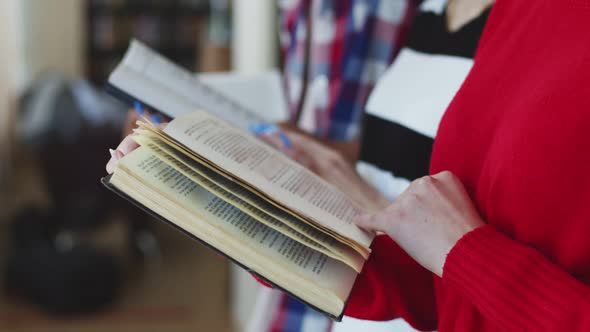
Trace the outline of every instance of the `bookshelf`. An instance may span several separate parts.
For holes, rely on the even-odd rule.
[[[198,70],[200,51],[203,41],[206,37],[207,22],[209,14],[209,1],[205,0],[86,0],[86,6],[85,10],[87,26],[86,51],[86,74],[91,81],[97,84],[103,84],[114,67],[119,62],[125,51],[131,38],[137,38],[175,62],[193,71]]]

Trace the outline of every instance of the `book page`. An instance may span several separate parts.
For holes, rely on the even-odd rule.
[[[164,199],[153,199],[156,205],[166,207],[169,202],[173,202],[189,213],[187,220],[194,220],[190,216],[199,216],[209,224],[220,232],[217,237],[227,244],[233,244],[239,247],[248,248],[281,266],[287,271],[332,292],[341,299],[345,299],[348,295],[356,277],[356,272],[345,264],[307,247],[298,242],[263,224],[211,193],[165,163],[147,149],[139,148],[122,159],[115,173],[115,177],[123,172],[137,179],[132,185],[137,191],[145,193],[149,191],[160,194]]]
[[[352,249],[366,259],[367,259],[371,251],[370,249],[347,237],[324,226],[281,204],[273,198],[239,178],[226,171],[195,153],[191,150],[170,137],[159,129],[150,124],[140,121],[140,128],[135,130],[140,136],[147,137],[153,141],[154,137],[166,146],[165,151],[177,151],[176,155],[181,154],[186,156],[200,166],[194,168],[196,172],[200,173],[214,182],[218,181],[209,174],[216,174],[218,178],[225,178],[227,183],[234,183],[251,193],[262,201],[266,202],[298,220],[312,227],[317,229],[333,238],[347,247]],[[268,204],[257,206],[277,218],[287,223],[289,222],[266,208]],[[205,169],[209,170],[207,172],[200,172]],[[242,198],[246,200],[250,198],[246,197]],[[296,227],[299,223],[291,226]],[[254,201],[250,204],[257,204]],[[219,185],[223,182],[217,182]]]
[[[287,213],[275,207],[240,185],[229,180],[187,157],[160,141],[155,137],[137,135],[133,138],[144,148],[149,150],[169,165],[196,183],[204,187],[219,197],[268,226],[280,232],[289,237],[331,257],[342,261],[357,271],[361,271],[365,259],[353,249],[337,241],[332,237],[318,230]]]
[[[199,81],[231,98],[237,103],[253,111],[261,116],[266,122],[273,123],[287,121],[289,118],[289,112],[284,87],[282,83],[282,74],[280,70],[275,68],[267,71],[252,73],[244,73],[232,71],[226,72],[200,72],[195,75]]]
[[[109,77],[109,83],[138,100],[168,115],[173,118],[188,113],[197,108],[204,109],[229,122],[236,126],[247,129],[249,124],[274,120],[256,111],[245,107],[219,91],[210,87],[202,82],[191,72],[175,64],[138,41],[133,40],[124,58]]]
[[[254,187],[288,208],[309,218],[321,225],[358,243],[368,249],[374,235],[361,229],[352,223],[353,218],[362,212],[350,198],[333,186],[271,147],[245,132],[231,126],[224,122],[201,111],[197,111],[175,119],[165,128],[164,132],[203,158]]]

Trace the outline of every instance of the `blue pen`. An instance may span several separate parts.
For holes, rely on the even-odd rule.
[[[278,134],[281,141],[285,148],[291,149],[293,145],[287,135],[276,126],[277,125],[264,123],[257,124],[252,124],[249,129],[256,135],[267,135]]]
[[[143,116],[145,113],[142,106],[140,102],[136,101],[135,101],[133,105],[135,110],[138,115]]]
[[[145,116],[145,112],[140,102],[136,101],[135,101],[133,105],[134,105],[134,108],[138,115],[143,116]],[[152,114],[150,117],[150,118],[154,123],[159,124],[162,122],[156,114]]]
[[[292,144],[290,140],[287,136],[283,131],[279,131],[279,136],[282,142],[287,149],[292,149]]]
[[[151,117],[152,122],[157,123],[155,124],[160,124],[161,122],[161,120],[159,118],[156,114],[152,114]]]

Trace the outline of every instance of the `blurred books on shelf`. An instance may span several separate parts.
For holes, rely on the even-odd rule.
[[[191,71],[199,70],[195,66],[200,64],[199,58],[201,45],[206,38],[207,20],[209,13],[209,0],[153,0],[149,1],[129,0],[88,0],[86,7],[87,29],[86,59],[88,78],[95,83],[102,84],[119,61],[125,52],[129,39],[136,38],[142,41]]]

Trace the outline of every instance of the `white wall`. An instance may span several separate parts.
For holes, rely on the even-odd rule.
[[[69,77],[78,77],[82,75],[84,68],[83,54],[84,46],[85,27],[83,17],[85,1],[75,0],[19,0],[22,4],[23,19],[25,68],[25,77],[30,80],[47,70],[57,70],[65,74]]]
[[[47,70],[55,70],[63,73],[70,77],[79,77],[84,72],[83,52],[85,29],[83,18],[83,9],[84,1],[76,0],[0,0],[0,181],[2,175],[6,175],[8,164],[9,135],[11,126],[9,112],[20,94],[38,75]]]
[[[278,38],[277,23],[278,19],[276,9],[276,0],[233,0],[233,17],[232,22],[233,26],[232,35],[232,70],[244,73],[254,73],[264,71],[277,66],[277,44]]]
[[[1,0],[0,8],[0,96],[5,97],[19,92],[40,74],[47,70],[57,70],[71,77],[78,77],[82,75],[84,68],[84,42],[85,28],[83,20],[83,1],[75,0]]]
[[[4,185],[5,181],[9,176],[11,162],[10,158],[11,140],[11,117],[8,111],[14,106],[14,102],[18,94],[22,89],[24,82],[23,74],[24,62],[22,58],[21,36],[19,27],[21,18],[19,4],[18,0],[1,0],[0,3],[0,187]]]
[[[4,109],[7,105],[5,104],[7,97],[19,90],[22,86],[24,82],[24,61],[22,55],[22,47],[23,35],[21,27],[21,8],[19,0],[4,0],[0,2],[0,98],[0,102],[4,104],[0,105],[0,110]]]

